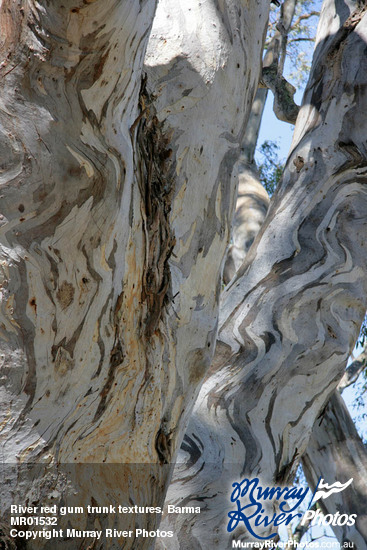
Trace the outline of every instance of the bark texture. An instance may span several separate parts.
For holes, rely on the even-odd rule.
[[[191,2],[159,1],[144,72],[143,62],[155,9],[155,2],[85,1],[22,1],[1,3],[1,23],[4,34],[1,70],[1,256],[1,403],[1,453],[3,464],[1,498],[3,540],[8,540],[10,504],[123,505],[162,506],[168,479],[186,420],[212,356],[216,337],[222,261],[228,242],[236,185],[231,175],[257,85],[269,2],[246,3],[239,0]],[[118,526],[125,529],[156,528],[160,514],[60,517],[59,528],[75,520],[77,529]],[[28,542],[26,548],[88,548],[91,540],[40,540]],[[102,539],[102,548],[151,548],[154,538]]]
[[[259,180],[257,173],[254,167],[246,164],[238,163],[237,167],[238,173],[238,191],[236,205],[236,209],[233,221],[232,232],[232,243],[229,248],[223,271],[223,280],[225,284],[228,284],[242,264],[244,259],[263,223],[269,206],[269,196]]]
[[[365,245],[367,196],[365,189],[367,166],[367,154],[365,143],[367,98],[366,61],[367,23],[366,8],[356,2],[338,3],[325,2],[320,22],[312,70],[296,126],[293,144],[283,179],[264,224],[242,267],[223,295],[216,357],[209,376],[202,387],[189,424],[167,499],[171,503],[185,502],[187,506],[201,505],[201,514],[190,514],[183,518],[175,514],[165,518],[163,525],[172,527],[178,536],[168,548],[231,548],[231,538],[252,540],[245,528],[238,527],[232,535],[226,533],[227,514],[231,508],[229,497],[231,484],[246,477],[259,477],[261,486],[291,484],[300,458],[307,446],[313,424],[343,374],[344,366],[358,335],[366,306],[367,274],[367,257]],[[257,531],[263,536],[273,532],[262,525]]]
[[[365,348],[347,368],[336,390],[332,395],[328,403],[315,422],[306,451],[302,458],[302,465],[309,485],[313,491],[321,475],[329,484],[338,481],[344,483],[353,477],[353,482],[345,491],[331,495],[326,499],[318,501],[324,514],[335,514],[336,510],[340,514],[357,515],[355,525],[333,526],[333,531],[341,544],[350,542],[359,550],[367,548],[367,519],[366,512],[367,492],[367,449],[360,437],[343,399],[340,394],[344,389],[356,381],[359,375],[365,368],[367,353]]]
[[[363,351],[348,365],[342,378],[338,385],[338,391],[341,392],[348,387],[356,382],[360,374],[366,369],[367,361],[367,348],[365,344]]]
[[[241,265],[252,243],[262,224],[269,206],[269,199],[260,181],[257,171],[254,157],[263,113],[267,97],[268,89],[259,87],[252,105],[251,110],[244,137],[241,146],[240,158],[235,171],[238,175],[238,190],[235,213],[232,226],[232,242],[228,250],[223,272],[223,281],[227,285]],[[291,27],[296,5],[295,0],[285,0],[281,7],[277,29],[267,47],[263,62],[263,71],[269,69],[277,74],[275,80],[282,77],[282,72],[284,63],[283,54],[286,44],[287,36]],[[279,103],[276,97],[275,102]]]
[[[139,275],[144,264],[144,245],[141,224],[139,189],[134,186],[134,156],[135,140],[130,131],[138,115],[142,65],[155,8],[154,2],[128,3],[109,0],[105,2],[1,2],[1,25],[3,32],[1,78],[1,291],[1,403],[1,454],[3,465],[1,494],[2,526],[5,536],[9,529],[9,504],[48,504],[63,502],[67,504],[116,503],[129,497],[123,486],[126,472],[111,476],[110,468],[88,467],[83,474],[60,464],[119,462],[124,461],[154,461],[155,449],[139,442],[140,424],[136,414],[136,443],[133,453],[128,442],[134,409],[125,396],[130,392],[137,393],[144,377],[143,361],[137,368],[130,356],[139,353],[131,343],[136,335],[139,318],[127,311],[124,339],[119,325],[121,296],[129,272],[135,269]],[[28,542],[27,547],[74,548],[87,545],[81,540]],[[164,487],[163,471],[152,491],[157,497]],[[78,527],[95,524],[96,516],[89,521],[85,516],[77,519]],[[132,305],[138,304],[139,288],[129,296]],[[132,502],[138,497],[139,483],[130,489]],[[154,526],[154,519],[141,521]],[[135,241],[136,250],[132,254],[131,243]],[[151,475],[145,471],[146,484]],[[65,516],[59,527],[65,527]]]
[[[331,494],[327,499],[321,499],[319,503],[324,514],[339,512],[341,514],[356,514],[356,521],[354,526],[333,526],[332,528],[341,544],[352,542],[357,550],[363,550],[367,548],[367,513],[366,506],[367,484],[367,453],[364,445],[360,438],[343,400],[338,392],[334,392],[324,410],[315,423],[306,452],[302,459],[303,468],[308,482],[311,488],[315,487],[320,476],[324,478],[327,483],[332,483],[337,480],[345,484],[351,477],[354,481],[343,492]]]

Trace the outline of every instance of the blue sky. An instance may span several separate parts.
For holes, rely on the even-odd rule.
[[[276,118],[273,112],[273,94],[269,91],[266,103],[259,135],[258,146],[260,146],[265,140],[276,141],[279,147],[279,158],[285,160],[287,157],[292,139],[293,131],[294,127],[288,123],[282,122]]]

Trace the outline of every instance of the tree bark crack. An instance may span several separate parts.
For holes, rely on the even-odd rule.
[[[173,151],[169,148],[170,136],[164,130],[162,123],[158,121],[153,104],[154,97],[149,96],[143,78],[140,96],[140,104],[141,112],[138,129],[138,143],[143,166],[143,176],[139,185],[141,194],[141,206],[145,222],[146,256],[143,278],[143,287],[142,298],[146,305],[147,310],[144,322],[144,334],[148,339],[157,331],[164,307],[171,298],[171,276],[168,262],[175,244],[175,240],[169,218],[173,194],[173,168],[170,159]]]

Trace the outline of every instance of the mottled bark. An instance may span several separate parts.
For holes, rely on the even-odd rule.
[[[367,275],[367,255],[365,249],[367,195],[365,191],[367,159],[364,137],[367,129],[367,70],[365,52],[367,37],[367,9],[354,2],[333,5],[329,0],[323,8],[311,74],[295,129],[295,135],[282,182],[264,224],[240,271],[224,292],[216,356],[210,375],[202,387],[191,418],[166,502],[201,506],[201,513],[188,515],[184,518],[175,514],[165,518],[163,525],[172,527],[178,536],[168,548],[231,548],[231,538],[252,540],[245,528],[238,527],[232,535],[226,533],[227,514],[230,509],[229,495],[232,482],[247,477],[259,477],[261,485],[285,485],[292,482],[300,458],[306,449],[314,421],[341,378],[346,361],[356,340],[366,307]],[[260,525],[257,532],[264,536],[272,531]]]
[[[228,243],[236,184],[230,174],[243,137],[245,124],[257,85],[269,2],[245,3],[239,0],[191,2],[159,2],[144,71],[143,61],[155,8],[155,2],[94,1],[34,2],[26,0],[1,4],[1,23],[4,35],[1,70],[1,268],[2,452],[1,527],[7,537],[10,504],[117,505],[161,506],[181,434],[202,378],[211,362],[216,336],[222,260]],[[70,523],[79,529],[105,527],[155,529],[160,514],[92,515],[60,517],[59,528]],[[86,548],[90,540],[41,540],[27,542],[27,548]],[[153,538],[103,539],[103,548],[151,548]]]
[[[233,221],[232,232],[232,243],[229,248],[223,271],[223,280],[225,284],[228,284],[244,261],[245,256],[253,242],[265,218],[269,205],[269,196],[259,180],[256,170],[249,165],[242,164],[238,164],[238,191],[236,205],[236,209]]]
[[[293,85],[286,81],[283,75],[288,37],[291,27],[296,5],[296,0],[286,0],[281,4],[279,20],[276,25],[276,30],[268,47],[265,56],[263,66],[261,85],[271,90],[274,96],[273,107],[274,113],[278,119],[294,125],[299,111],[299,106],[295,104],[293,97],[296,91]]]
[[[296,0],[285,0],[282,4],[275,32],[267,47],[263,62],[263,69],[267,69],[270,67],[274,67],[277,73],[282,76],[284,64],[284,45],[286,45],[288,34],[291,28],[296,6]],[[246,127],[246,132],[241,147],[241,153],[240,160],[242,164],[254,164],[254,157],[263,113],[268,93],[268,89],[259,87],[256,94],[251,110],[248,123]],[[238,171],[241,172],[241,166]]]
[[[261,80],[262,84],[272,91],[274,95],[274,100],[273,109],[276,116],[279,120],[292,124],[295,124],[299,111],[299,106],[294,101],[293,97],[296,92],[296,88],[283,77],[277,73],[276,67],[264,67]]]
[[[346,369],[342,378],[338,385],[338,391],[341,392],[355,382],[356,382],[360,374],[366,369],[367,363],[367,347],[365,346],[362,352],[350,363]]]
[[[343,400],[336,390],[315,423],[307,449],[302,459],[302,463],[306,478],[312,489],[315,487],[320,476],[329,484],[337,481],[344,483],[353,477],[353,482],[344,491],[332,494],[326,499],[319,499],[319,504],[324,514],[356,514],[356,520],[354,526],[333,526],[332,528],[340,543],[352,542],[356,550],[363,550],[367,548],[367,512],[366,508],[367,496],[367,453],[366,448],[360,438]]]
[[[1,46],[1,159],[1,359],[1,437],[2,478],[1,491],[1,527],[6,534],[9,530],[9,505],[17,504],[45,505],[62,502],[68,505],[125,501],[128,497],[123,487],[124,470],[112,476],[109,467],[101,468],[99,462],[156,462],[156,451],[149,441],[140,442],[141,422],[133,409],[139,404],[126,401],[126,392],[137,393],[144,379],[146,360],[134,363],[141,350],[135,341],[138,324],[145,312],[121,310],[123,292],[128,291],[130,303],[136,307],[141,299],[141,274],[144,264],[144,235],[141,230],[140,193],[134,182],[134,160],[135,138],[130,131],[139,114],[138,100],[141,87],[141,71],[155,7],[154,2],[133,3],[109,0],[102,2],[1,2],[1,28],[5,39]],[[63,542],[42,540],[28,543],[26,547],[77,548],[85,545],[82,539]],[[163,490],[166,472],[157,472],[157,487],[150,489],[158,499]],[[83,529],[88,522],[87,517],[70,517]],[[135,293],[128,276],[135,268],[137,272]],[[135,445],[133,451],[128,442],[134,420]],[[79,472],[72,465],[77,463],[96,463]],[[130,489],[132,501],[137,498],[139,483]],[[142,520],[142,524],[154,526],[153,518]],[[150,474],[146,470],[140,482],[148,481]],[[59,526],[64,528],[69,518],[64,517]],[[111,485],[111,477],[122,480]],[[124,330],[119,321],[126,318]],[[88,525],[96,524],[95,516]]]
[[[269,205],[269,199],[259,179],[254,158],[262,118],[267,97],[268,89],[259,87],[255,96],[246,128],[246,132],[241,145],[240,157],[235,169],[235,174],[238,178],[238,190],[235,213],[232,226],[232,243],[228,250],[223,272],[223,282],[227,285],[239,268],[263,222]],[[281,7],[277,29],[269,43],[263,61],[263,71],[268,68],[273,67],[276,72],[283,63],[282,54],[292,22],[295,10],[296,0],[285,0]]]
[[[367,548],[367,517],[366,513],[367,491],[367,450],[361,439],[340,393],[347,387],[356,381],[360,373],[364,370],[366,365],[367,352],[365,348],[347,368],[336,390],[315,422],[306,451],[302,458],[302,464],[309,485],[314,490],[320,476],[330,484],[336,481],[344,483],[353,477],[353,482],[346,490],[319,501],[321,508],[325,514],[357,514],[355,526],[332,526],[333,530],[340,543],[352,542],[355,548],[359,550]]]

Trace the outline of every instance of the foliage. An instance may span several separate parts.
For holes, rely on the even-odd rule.
[[[367,343],[367,315],[366,315],[363,321],[360,329],[360,333],[357,342],[357,347],[361,347],[364,348]]]
[[[365,411],[367,410],[366,395],[367,397],[367,365],[365,365],[364,369],[360,376],[360,385],[359,392],[356,399],[356,404],[359,409],[364,408]],[[363,349],[367,344],[367,313],[361,326],[359,337],[357,341],[356,347],[358,348],[360,345]],[[364,421],[367,417],[367,413],[363,412],[362,416]]]
[[[366,429],[367,413],[366,414],[367,406],[366,400],[367,384],[367,371],[364,370],[357,381],[353,386],[355,394],[355,399],[352,405],[352,410],[350,410],[352,417],[358,432],[364,444],[367,446],[367,433]]]
[[[291,28],[286,39],[286,50],[287,62],[285,67],[286,71],[285,77],[297,87],[304,87],[307,81],[311,65],[314,43],[319,12],[321,7],[321,0],[296,0],[295,14]],[[268,32],[265,49],[279,26],[280,9],[273,6],[270,12]]]
[[[351,386],[349,389],[353,391],[353,394],[348,398],[351,402],[350,412],[357,429],[364,443],[367,445],[367,429],[366,431],[367,423],[366,424],[367,416],[367,361],[365,361],[364,368],[355,382]],[[355,348],[358,353],[367,346],[367,313],[361,325],[359,336],[357,340]],[[348,391],[347,387],[342,394],[345,398],[344,392]]]
[[[267,140],[262,143],[262,145],[257,149],[261,159],[258,163],[258,169],[260,180],[262,184],[270,196],[272,196],[281,179],[285,162],[281,159],[279,159],[278,153],[280,148],[276,141]]]
[[[287,47],[287,56],[289,60],[291,68],[286,77],[297,87],[301,86],[304,87],[307,81],[311,65],[316,29],[321,2],[317,0],[305,0],[297,2],[294,20],[291,30],[288,36]]]
[[[367,433],[366,429],[367,413],[367,370],[366,367],[360,375],[357,381],[354,386],[355,390],[355,400],[353,404],[354,410],[352,416],[356,426],[365,445],[367,445]]]

